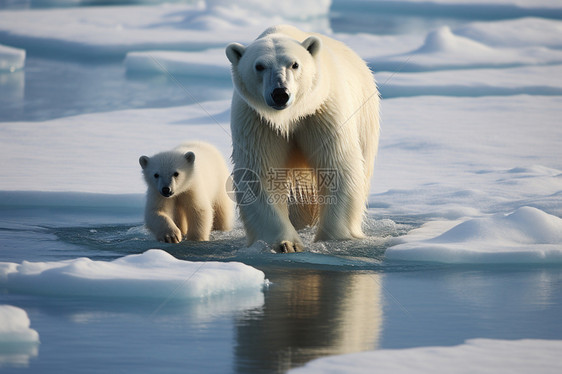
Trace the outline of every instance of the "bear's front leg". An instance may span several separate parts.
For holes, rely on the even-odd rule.
[[[234,163],[233,182],[241,218],[243,222],[249,246],[258,241],[264,241],[277,252],[300,252],[303,248],[302,242],[297,232],[290,221],[287,203],[288,191],[283,180],[271,180],[271,173],[283,172],[291,148],[287,140],[272,130],[267,123],[263,123],[256,115],[248,115],[248,112],[240,113],[240,107],[246,105],[240,102],[240,105],[233,105],[231,126],[233,141],[233,149],[232,158]],[[236,94],[233,100],[237,98]]]
[[[158,241],[169,243],[178,243],[182,241],[182,235],[181,231],[175,224],[170,217],[164,213],[160,212],[146,220],[147,227],[155,236]]]
[[[267,178],[261,178],[249,168],[241,168],[234,171],[233,178],[241,218],[245,228],[249,246],[258,241],[264,241],[279,253],[299,252],[303,251],[303,244],[297,232],[289,220],[286,192],[272,191],[268,188]]]
[[[212,230],[213,222],[213,209],[210,203],[206,202],[206,200],[198,199],[195,191],[192,191],[192,197],[189,206],[186,207],[188,226],[186,239],[194,241],[208,241],[210,238],[210,234]],[[203,192],[202,190],[197,192]]]
[[[315,239],[317,241],[330,240],[344,240],[364,237],[361,227],[365,210],[365,176],[363,164],[364,163],[357,135],[352,131],[336,127],[320,132],[321,127],[308,129],[307,133],[303,134],[301,141],[308,145],[308,156],[316,170],[319,199],[319,217],[318,228]],[[343,119],[334,123],[343,123]]]
[[[145,210],[145,224],[148,230],[153,233],[158,241],[169,243],[179,243],[182,239],[182,233],[168,213],[173,212],[174,201],[165,200],[160,197],[158,193],[153,194],[149,194],[149,196]]]

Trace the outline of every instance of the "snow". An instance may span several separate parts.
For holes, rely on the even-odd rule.
[[[0,44],[0,73],[8,71],[9,72],[13,72],[19,70],[23,68],[25,64],[25,58],[26,54],[25,50],[10,47]]]
[[[273,24],[290,22],[302,28],[318,27],[327,30],[325,15],[329,12],[330,0],[304,2],[293,0],[282,4],[259,1],[246,1],[240,4],[227,1],[216,0],[189,4],[172,4],[166,3],[153,6],[135,6],[134,13],[135,17],[131,17],[131,7],[124,6],[53,9],[43,9],[24,11],[0,11],[0,38],[12,45],[25,45],[31,50],[43,53],[47,52],[78,57],[122,57],[129,51],[164,50],[180,50],[185,51],[206,49],[210,47],[224,47],[235,35],[238,41],[248,42],[256,38],[264,29]]]
[[[560,95],[562,91],[562,79],[556,79],[562,72],[562,65],[554,65],[552,66],[533,66],[499,69],[479,69],[445,70],[419,73],[415,74],[407,73],[381,73],[377,75],[380,85],[379,89],[383,98],[401,97],[427,95],[468,96],[500,96],[526,94],[531,95]],[[407,60],[415,65],[415,59]],[[493,80],[489,79],[493,75]]]
[[[429,1],[423,0],[401,0],[402,3],[412,3],[435,4],[439,4],[451,6],[458,6],[463,7],[467,5],[485,6],[502,5],[506,5],[522,7],[541,7],[551,9],[561,8],[562,6],[557,0],[535,0],[531,1],[527,0],[433,0]],[[369,0],[358,0],[361,1],[371,1]],[[388,1],[390,0],[383,0],[380,2]]]
[[[369,62],[378,71],[393,70],[407,60],[407,65],[401,71],[417,71],[451,69],[493,67],[511,67],[521,65],[543,65],[557,63],[562,63],[562,51],[550,49],[544,46],[521,46],[517,48],[493,47],[486,44],[488,38],[481,38],[484,42],[477,41],[465,36],[455,34],[449,27],[445,26],[428,33],[424,42],[420,47],[412,51],[391,56],[370,58]],[[458,32],[470,35],[472,34],[468,28]],[[562,37],[562,31],[555,34],[558,41]]]
[[[386,252],[386,259],[454,263],[562,263],[562,219],[532,207],[522,207],[509,214],[495,214],[487,217],[468,219],[448,228],[456,222],[446,221],[435,221],[427,223],[421,228],[413,231],[404,239],[397,241],[403,243],[390,247]]]
[[[179,260],[162,250],[153,249],[137,255],[129,255],[110,262],[104,261],[96,261],[86,258],[53,262],[32,262],[24,261],[20,264],[12,263],[0,263],[0,283],[10,289],[28,293],[70,296],[93,296],[98,297],[184,299],[203,298],[242,291],[260,294],[266,283],[263,272],[245,264],[234,262],[192,262]]]
[[[128,73],[172,74],[173,76],[184,75],[199,75],[213,77],[217,76],[227,78],[230,76],[230,65],[225,56],[224,48],[206,50],[201,52],[154,51],[138,52],[128,52],[124,62]]]
[[[23,309],[9,305],[0,305],[0,345],[19,343],[39,343],[39,334],[34,330],[30,328],[30,321],[28,315]]]
[[[559,373],[562,369],[562,363],[559,359],[559,353],[562,348],[562,340],[535,340],[531,339],[510,341],[506,340],[480,339],[471,339],[460,345],[449,347],[424,347],[396,350],[382,350],[323,358],[315,360],[300,368],[290,370],[287,374],[304,374],[327,373],[335,374],[352,372],[356,374],[377,372],[384,373],[416,374],[435,373],[525,373],[538,372],[542,374]]]
[[[145,189],[137,159],[144,154],[154,154],[165,149],[170,149],[189,139],[205,140],[218,147],[227,160],[230,154],[229,100],[199,103],[184,107],[156,109],[130,110],[82,115],[41,122],[26,122],[2,123],[2,130],[7,136],[0,138],[0,154],[7,158],[0,168],[12,177],[0,180],[0,190],[32,190],[90,192],[112,194],[119,193],[144,193]],[[58,167],[61,163],[66,164],[63,172]],[[42,152],[28,152],[38,148]],[[128,181],[126,189],[122,181]],[[189,94],[190,87],[184,87]]]
[[[39,336],[38,332],[30,327],[30,320],[25,310],[11,305],[0,305],[0,369],[4,366],[27,366],[31,358],[38,355]]]
[[[486,44],[490,46],[498,46],[506,48],[536,46],[543,46],[549,48],[555,48],[559,49],[562,45],[562,26],[559,21],[537,18],[528,17],[523,18],[493,22],[475,22],[455,29],[455,33]],[[557,7],[561,7],[560,2],[557,2]]]

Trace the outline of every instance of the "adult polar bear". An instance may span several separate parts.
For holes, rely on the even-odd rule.
[[[291,26],[282,25],[269,28],[247,47],[234,42],[226,47],[226,54],[232,65],[232,76],[235,89],[233,94],[231,114],[234,171],[233,176],[237,197],[251,195],[256,197],[250,204],[238,201],[249,244],[262,239],[280,253],[302,251],[302,242],[296,230],[304,226],[318,223],[315,240],[363,238],[362,223],[379,137],[379,95],[371,72],[362,59],[342,43],[322,35],[303,32]],[[309,186],[295,180],[291,171],[305,167],[314,170],[335,171],[337,179],[337,187],[327,186],[317,178],[312,178]],[[248,178],[248,169],[258,176],[260,183],[253,183]],[[300,196],[298,204],[288,204],[292,196]],[[277,178],[287,177],[287,181],[271,180],[273,174]]]

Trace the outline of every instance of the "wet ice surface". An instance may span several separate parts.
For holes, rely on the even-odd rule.
[[[393,2],[292,2],[276,3],[211,1],[197,2],[121,1],[115,8],[98,1],[0,1],[0,6],[20,11],[0,10],[0,45],[0,81],[0,251],[0,305],[0,326],[15,327],[7,334],[0,328],[0,369],[4,372],[94,372],[283,373],[319,357],[366,351],[365,355],[336,357],[315,362],[299,372],[337,369],[372,370],[375,361],[395,372],[408,372],[410,361],[449,372],[467,360],[497,372],[501,355],[527,357],[526,364],[560,371],[556,350],[562,337],[561,219],[562,215],[561,112],[562,16],[560,5],[553,1],[495,0],[462,4],[453,0]],[[230,41],[247,43],[271,23],[289,22],[305,29],[328,33],[352,46],[373,68],[383,97],[381,142],[373,179],[363,241],[313,243],[314,229],[303,230],[306,253],[277,255],[261,242],[247,249],[240,221],[231,233],[213,233],[211,242],[170,245],[155,242],[142,226],[144,185],[137,162],[139,155],[155,153],[192,138],[213,142],[227,159],[230,153],[229,102],[232,88],[223,47]],[[235,262],[246,264],[237,281],[223,275]],[[253,282],[262,271],[265,286],[239,290],[240,281]],[[158,278],[172,288],[149,289],[143,281]],[[212,276],[213,281],[199,293],[195,276]],[[33,274],[31,267],[53,266],[50,276]],[[505,370],[520,370],[527,367],[513,362]],[[157,271],[158,265],[177,267],[176,271]],[[180,289],[195,297],[177,297]],[[21,278],[10,281],[8,270]],[[34,338],[22,345],[21,336]]]

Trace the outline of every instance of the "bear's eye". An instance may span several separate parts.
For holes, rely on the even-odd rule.
[[[299,64],[296,62],[294,62],[292,66],[292,69],[297,69],[299,68]]]
[[[174,172],[173,176],[176,177],[180,176],[179,175],[179,173],[178,172]]]
[[[259,63],[255,66],[256,71],[260,72],[264,70],[265,70],[265,66],[263,64]]]
[[[155,175],[154,173],[154,178],[158,179],[159,178],[159,174],[157,172]]]

